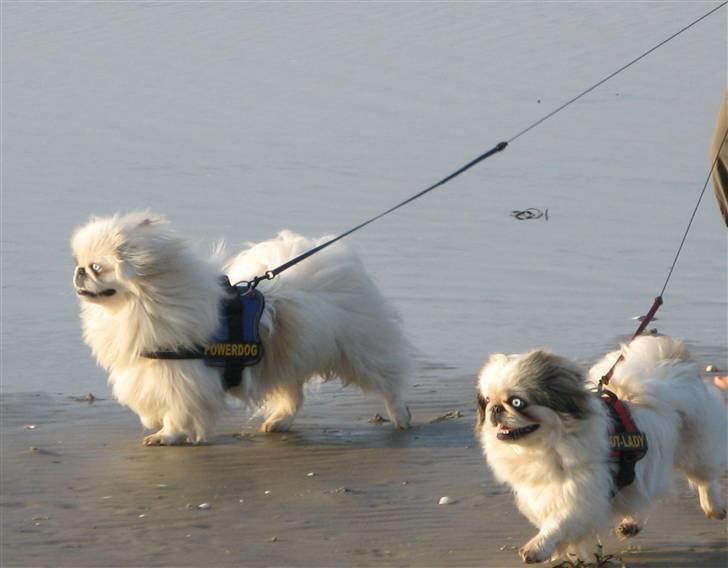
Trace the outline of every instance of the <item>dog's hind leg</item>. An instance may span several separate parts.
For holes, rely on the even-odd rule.
[[[412,420],[412,413],[402,397],[402,380],[403,372],[391,374],[379,373],[373,370],[365,369],[355,373],[347,373],[345,377],[345,384],[352,383],[357,385],[367,392],[375,392],[384,399],[384,406],[394,427],[400,430],[407,430]]]
[[[261,427],[261,431],[266,432],[280,432],[289,430],[293,422],[296,415],[304,400],[303,389],[303,385],[298,383],[280,387],[275,390],[267,397],[265,405],[267,412],[267,417]]]
[[[724,499],[720,481],[716,479],[706,482],[698,481],[690,479],[692,485],[697,487],[699,498],[701,508],[707,517],[721,520],[726,518],[726,504]]]
[[[402,430],[410,428],[411,417],[411,413],[408,406],[404,402],[399,394],[393,396],[389,393],[383,393],[386,410],[395,427]]]
[[[698,493],[701,508],[707,517],[721,520],[726,518],[726,504],[722,489],[721,476],[721,469],[719,465],[715,464],[708,464],[710,456],[704,455],[705,461],[699,464],[695,459],[689,461],[685,460],[680,467],[686,475],[690,484]]]
[[[402,396],[401,374],[388,375],[369,369],[360,368],[355,371],[349,368],[345,368],[336,372],[341,378],[344,385],[353,384],[358,386],[365,392],[378,394],[384,401],[387,414],[396,428],[404,430],[410,428],[411,413]]]
[[[360,369],[355,372],[342,373],[345,384],[356,384],[366,392],[374,392],[383,398],[386,411],[394,426],[399,429],[404,430],[410,428],[411,413],[402,396],[404,371],[390,372],[379,372],[375,369]]]
[[[721,479],[726,467],[726,414],[722,399],[717,393],[708,391],[701,408],[682,415],[683,425],[680,443],[681,450],[677,456],[677,467],[686,475],[691,486],[697,490],[701,508],[707,517],[717,519],[726,519],[726,504]]]

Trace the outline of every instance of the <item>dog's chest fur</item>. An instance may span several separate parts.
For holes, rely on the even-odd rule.
[[[494,436],[484,436],[483,445],[488,463],[497,479],[511,486],[514,492],[519,510],[536,526],[541,526],[546,519],[558,518],[585,492],[595,492],[609,496],[610,476],[607,460],[609,453],[607,430],[607,418],[604,412],[596,412],[590,419],[581,421],[578,429],[574,433],[554,432],[542,446],[528,447],[498,441]]]

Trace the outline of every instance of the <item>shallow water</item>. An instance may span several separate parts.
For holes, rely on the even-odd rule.
[[[81,340],[68,249],[71,230],[90,216],[148,207],[164,213],[203,250],[220,237],[233,245],[266,238],[285,227],[313,236],[341,231],[427,186],[541,116],[713,6],[713,2],[669,3],[453,4],[33,3],[3,3],[2,345],[2,391],[105,392],[105,378]],[[726,77],[726,17],[715,15],[457,180],[350,238],[380,285],[403,313],[409,334],[425,361],[442,366],[432,396],[449,380],[448,390],[470,396],[473,376],[488,354],[544,345],[579,359],[592,359],[634,330],[633,316],[644,313],[661,287],[707,171],[709,142]],[[701,206],[656,323],[660,331],[687,339],[701,360],[726,368],[726,235],[710,193]],[[515,221],[509,211],[531,207],[549,208],[549,221]]]

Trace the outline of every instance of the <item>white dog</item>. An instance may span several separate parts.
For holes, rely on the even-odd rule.
[[[697,364],[689,360],[685,344],[666,337],[642,336],[620,349],[625,358],[617,367],[608,387],[628,406],[637,428],[647,437],[647,454],[636,463],[634,482],[620,489],[616,481],[618,465],[610,460],[609,430],[612,420],[604,402],[590,390],[618,358],[620,351],[610,353],[590,370],[591,386],[578,366],[558,356],[539,350],[523,355],[492,355],[480,373],[478,392],[479,417],[477,427],[485,457],[497,479],[512,486],[518,508],[540,532],[519,550],[525,563],[541,562],[565,556],[585,559],[595,550],[599,532],[618,522],[617,533],[624,538],[638,533],[651,503],[672,491],[674,469],[681,471],[698,491],[701,508],[708,517],[723,519],[727,513],[720,481],[726,466],[726,408],[718,391],[702,382]]]
[[[135,411],[146,428],[159,430],[143,439],[146,445],[167,445],[205,441],[225,401],[220,372],[199,359],[169,360],[145,358],[143,354],[157,351],[194,349],[206,343],[219,327],[219,306],[224,294],[218,278],[224,270],[232,283],[259,276],[323,241],[312,241],[284,230],[272,240],[253,245],[224,266],[196,258],[162,218],[146,213],[93,219],[74,233],[71,244],[76,263],[74,285],[80,300],[84,337],[100,365],[109,372],[109,381],[119,402]],[[257,365],[245,368],[241,384],[227,392],[247,403],[266,408],[262,431],[288,430],[302,403],[304,382],[313,377],[338,378],[345,384],[353,384],[382,396],[388,413],[397,428],[408,428],[411,414],[401,395],[412,368],[411,348],[404,336],[396,309],[382,297],[357,255],[341,244],[335,244],[258,287],[267,299],[259,327],[265,355]]]

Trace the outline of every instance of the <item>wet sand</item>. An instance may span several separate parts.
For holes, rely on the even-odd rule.
[[[498,567],[521,566],[516,551],[535,531],[516,510],[507,489],[497,486],[485,467],[472,432],[473,408],[463,406],[461,389],[413,387],[414,429],[398,433],[388,425],[368,422],[381,409],[378,401],[326,384],[305,404],[292,433],[257,434],[258,418],[248,420],[242,410],[234,411],[220,424],[210,444],[194,447],[150,448],[141,446],[142,431],[135,416],[108,398],[91,404],[55,394],[10,394],[0,397],[2,416],[2,566],[481,566]],[[677,501],[659,505],[642,535],[624,544],[612,539],[605,543],[605,553],[618,553],[626,566],[727,566],[726,523],[704,519],[695,497],[681,484]],[[432,422],[450,410],[461,410],[463,417]],[[455,503],[438,506],[439,498],[448,495]],[[453,380],[453,386],[470,384],[470,377]]]

